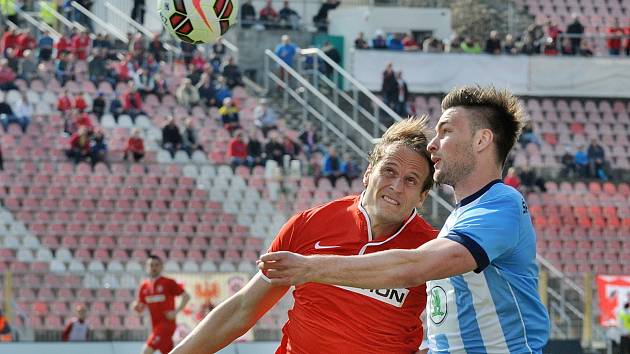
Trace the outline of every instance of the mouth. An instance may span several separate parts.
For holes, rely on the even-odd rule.
[[[434,164],[434,168],[438,169],[438,165],[441,161],[441,158],[436,157],[432,157],[431,160],[432,160]]]
[[[388,196],[384,195],[383,197],[382,195],[382,199],[389,204],[396,206],[398,206],[401,204],[398,201]]]

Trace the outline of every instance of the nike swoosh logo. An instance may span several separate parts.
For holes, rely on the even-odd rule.
[[[315,249],[329,249],[336,248],[341,247],[337,245],[333,246],[324,246],[320,245],[320,241],[318,241],[314,246]]]
[[[193,5],[205,24],[210,31],[213,32],[211,25],[209,23],[205,13],[200,4],[201,0],[193,0]]]

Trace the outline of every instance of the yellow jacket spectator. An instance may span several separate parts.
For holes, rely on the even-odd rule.
[[[49,6],[42,6],[40,2],[40,9],[39,13],[41,20],[52,27],[56,29],[57,23],[57,19],[53,13],[50,9],[57,11],[58,5],[56,0],[43,0],[41,1]]]

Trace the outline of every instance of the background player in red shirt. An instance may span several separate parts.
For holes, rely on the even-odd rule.
[[[141,313],[148,307],[151,317],[152,327],[152,331],[143,347],[142,354],[151,354],[158,350],[163,354],[167,354],[172,350],[174,345],[172,338],[176,328],[176,316],[186,305],[190,299],[189,294],[185,292],[184,288],[173,279],[162,276],[163,262],[158,256],[152,255],[147,259],[146,268],[149,278],[143,281],[138,289],[137,299],[132,306],[135,311]],[[175,308],[175,297],[181,296],[182,300],[177,308]]]
[[[296,214],[283,227],[270,247],[270,251],[289,250],[305,255],[322,254],[353,255],[371,253],[389,249],[413,249],[435,238],[438,233],[416,213],[432,186],[433,165],[426,149],[430,132],[427,128],[425,119],[406,119],[391,126],[374,148],[362,182],[366,188],[360,196],[348,196]],[[379,353],[398,354],[418,352],[423,336],[423,331],[420,317],[426,303],[425,286],[396,289],[364,289],[307,283],[296,287],[293,293],[295,304],[283,329],[282,341],[276,353],[309,353],[354,354]],[[243,334],[286,293],[289,287],[271,285],[262,273],[258,273],[244,288],[213,310],[178,346],[171,354],[196,354],[216,352]]]

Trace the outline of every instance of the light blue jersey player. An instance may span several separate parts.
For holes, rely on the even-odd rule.
[[[496,179],[477,192],[463,199],[446,221],[438,237],[444,237],[459,243],[467,248],[475,259],[478,266],[474,271],[444,279],[432,280],[427,283],[427,302],[428,336],[431,353],[539,353],[547,340],[549,328],[547,312],[537,295],[538,281],[538,270],[535,262],[536,238],[526,203],[520,193]]]
[[[549,337],[549,318],[537,292],[538,272],[536,265],[536,239],[527,205],[518,191],[500,182],[506,158],[519,136],[525,118],[522,106],[513,94],[490,87],[469,87],[452,89],[442,101],[442,114],[436,126],[436,135],[428,146],[435,169],[434,182],[452,186],[457,207],[448,218],[438,237],[413,250],[390,250],[362,256],[303,256],[282,252],[263,255],[258,267],[267,271],[272,282],[278,284],[297,284],[305,282],[316,282],[372,289],[405,287],[427,283],[426,319],[429,354],[504,354],[541,353]],[[394,171],[389,177],[390,184],[378,192],[377,204],[384,214],[397,208],[406,189],[405,180]]]

